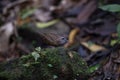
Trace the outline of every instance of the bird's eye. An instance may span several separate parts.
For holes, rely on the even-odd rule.
[[[61,40],[65,40],[66,42],[67,38],[63,37],[61,37]]]
[[[61,37],[61,43],[63,43],[63,44],[67,42],[67,38],[63,37]]]

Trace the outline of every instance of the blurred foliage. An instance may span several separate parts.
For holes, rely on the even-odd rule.
[[[77,77],[79,77],[83,79],[88,78],[86,77],[90,74],[89,71],[93,72],[94,68],[93,67],[90,71],[86,63],[76,52],[70,51],[66,49],[59,47],[60,48],[46,49],[41,49],[37,48],[35,51],[38,56],[39,53],[39,58],[35,56],[32,55],[34,54],[31,54],[24,56],[19,59],[18,59],[11,61],[3,63],[0,64],[0,77],[6,80],[24,80],[52,80],[56,79],[63,80],[73,80]],[[68,55],[69,51],[71,53],[72,57],[70,57],[69,53]],[[36,60],[38,61],[35,61]]]
[[[103,5],[99,7],[101,9],[105,11],[113,12],[117,12],[120,13],[120,5],[118,4],[106,4],[108,5]],[[120,23],[118,23],[117,26],[117,28],[118,40],[111,40],[110,46],[111,45],[112,47],[115,43],[119,43],[120,41],[119,42],[120,38]],[[119,17],[119,14],[118,15]]]
[[[36,9],[23,9],[20,13],[20,17],[23,19],[27,18],[28,17],[33,14]]]
[[[111,39],[110,45],[113,46],[117,43],[118,40],[116,39],[112,40]]]
[[[89,66],[89,69],[88,69],[90,73],[92,73],[100,68],[100,64],[97,64],[93,66]]]
[[[109,4],[107,5],[103,5],[99,7],[101,9],[106,11],[115,12],[120,12],[120,5],[116,4]]]

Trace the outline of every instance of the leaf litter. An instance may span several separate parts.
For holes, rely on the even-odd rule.
[[[45,0],[21,0],[23,1],[17,0],[1,0],[0,7],[1,5],[0,12],[1,10],[0,19],[0,25],[1,23],[0,32],[0,61],[10,60],[11,59],[19,57],[22,55],[25,55],[34,50],[35,47],[47,48],[51,48],[56,47],[46,43],[42,41],[41,40],[41,35],[38,34],[39,30],[41,32],[50,32],[59,33],[60,36],[66,35],[68,37],[68,41],[65,45],[61,45],[61,46],[77,52],[81,54],[78,54],[83,57],[83,59],[87,62],[89,66],[94,66],[90,68],[92,73],[89,77],[88,80],[119,80],[120,78],[120,56],[119,45],[120,47],[119,40],[120,33],[119,24],[120,20],[118,19],[119,15],[118,12],[120,11],[119,8],[119,1],[113,2],[115,3],[110,5],[108,4],[112,2],[108,0],[106,0],[106,6],[102,3],[98,1],[94,0]],[[36,61],[39,56],[39,55],[35,54],[33,55]],[[59,31],[61,24],[58,23],[62,23],[64,27],[62,27],[61,31]],[[116,40],[116,42],[111,45],[111,40]],[[99,7],[98,3],[103,4]],[[23,13],[22,14],[22,10],[27,10]],[[4,29],[6,30],[2,30],[3,27],[8,27]],[[117,36],[112,36],[113,34],[117,34]],[[88,42],[92,42],[93,44],[88,43]],[[34,31],[28,31],[30,30],[36,30]],[[57,38],[51,38],[54,40]],[[1,54],[6,53],[8,53],[4,55]],[[53,77],[56,78],[55,74]],[[9,30],[11,32],[8,34]],[[39,14],[36,12],[40,12]],[[12,40],[12,44],[10,44],[11,42]],[[23,14],[23,16],[20,15]],[[7,57],[3,57],[6,56],[7,55]],[[10,24],[8,25],[5,24]],[[7,31],[6,33],[4,32]],[[65,39],[64,37],[63,40]]]

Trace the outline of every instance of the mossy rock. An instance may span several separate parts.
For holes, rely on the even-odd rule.
[[[76,79],[76,80],[88,78],[86,77],[90,74],[89,73],[88,67],[86,63],[76,52],[70,51],[66,49],[60,47],[58,48],[50,48],[38,50],[36,50],[32,53],[36,53],[34,55],[32,54],[27,55],[22,57],[18,59],[13,60],[8,62],[1,63],[0,66],[0,80],[2,79],[3,80],[72,80]]]

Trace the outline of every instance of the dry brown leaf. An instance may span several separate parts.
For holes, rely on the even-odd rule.
[[[78,28],[76,28],[72,30],[69,35],[68,43],[64,45],[66,46],[63,47],[67,47],[66,48],[70,46],[75,43],[76,40],[75,39],[76,35],[80,32],[80,29]]]
[[[93,12],[96,10],[97,6],[96,1],[94,0],[92,0],[84,7],[83,12],[82,10],[78,16],[77,21],[81,23],[86,22]]]

